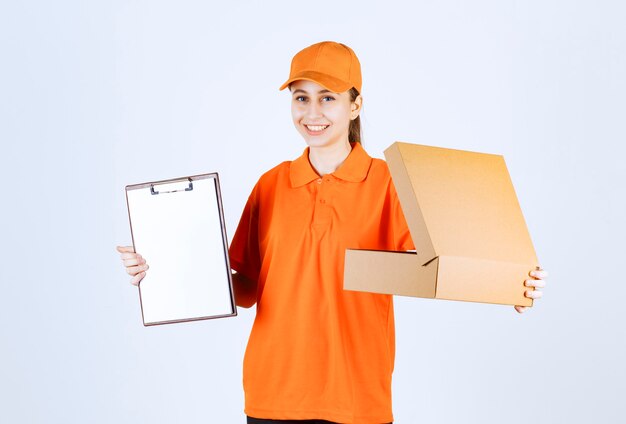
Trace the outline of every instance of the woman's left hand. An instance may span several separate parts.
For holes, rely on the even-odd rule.
[[[525,291],[525,296],[534,300],[541,298],[543,294],[542,290],[546,284],[544,280],[548,277],[548,273],[544,270],[533,270],[528,273],[533,278],[525,280],[524,285],[527,287],[532,288]],[[515,306],[515,310],[519,313],[525,312],[529,307],[523,306]]]

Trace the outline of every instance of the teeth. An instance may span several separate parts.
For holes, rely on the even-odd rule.
[[[321,131],[328,127],[328,125],[306,125],[307,128],[312,131]]]

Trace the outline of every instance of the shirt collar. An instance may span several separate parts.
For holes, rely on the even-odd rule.
[[[341,165],[332,175],[340,179],[351,182],[361,182],[366,178],[371,165],[372,159],[363,148],[360,143],[351,143],[352,149],[345,161]],[[309,162],[309,147],[307,147],[301,156],[291,162],[290,169],[290,176],[291,186],[294,188],[307,184],[314,180],[319,179],[320,177]]]

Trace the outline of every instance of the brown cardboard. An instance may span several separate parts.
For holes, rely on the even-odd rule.
[[[538,262],[503,156],[397,142],[384,152],[416,248],[418,253],[370,251],[347,249],[346,254],[344,289],[419,297],[515,305],[532,306],[532,299],[524,297],[524,292],[530,289],[523,284],[529,272],[537,266]]]

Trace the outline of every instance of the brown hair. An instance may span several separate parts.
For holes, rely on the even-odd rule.
[[[349,128],[349,142],[356,142],[361,143],[362,139],[361,123],[360,118],[360,114],[358,117],[350,121]],[[350,97],[350,101],[353,102],[355,101],[359,94],[359,91],[354,87],[349,90]]]

